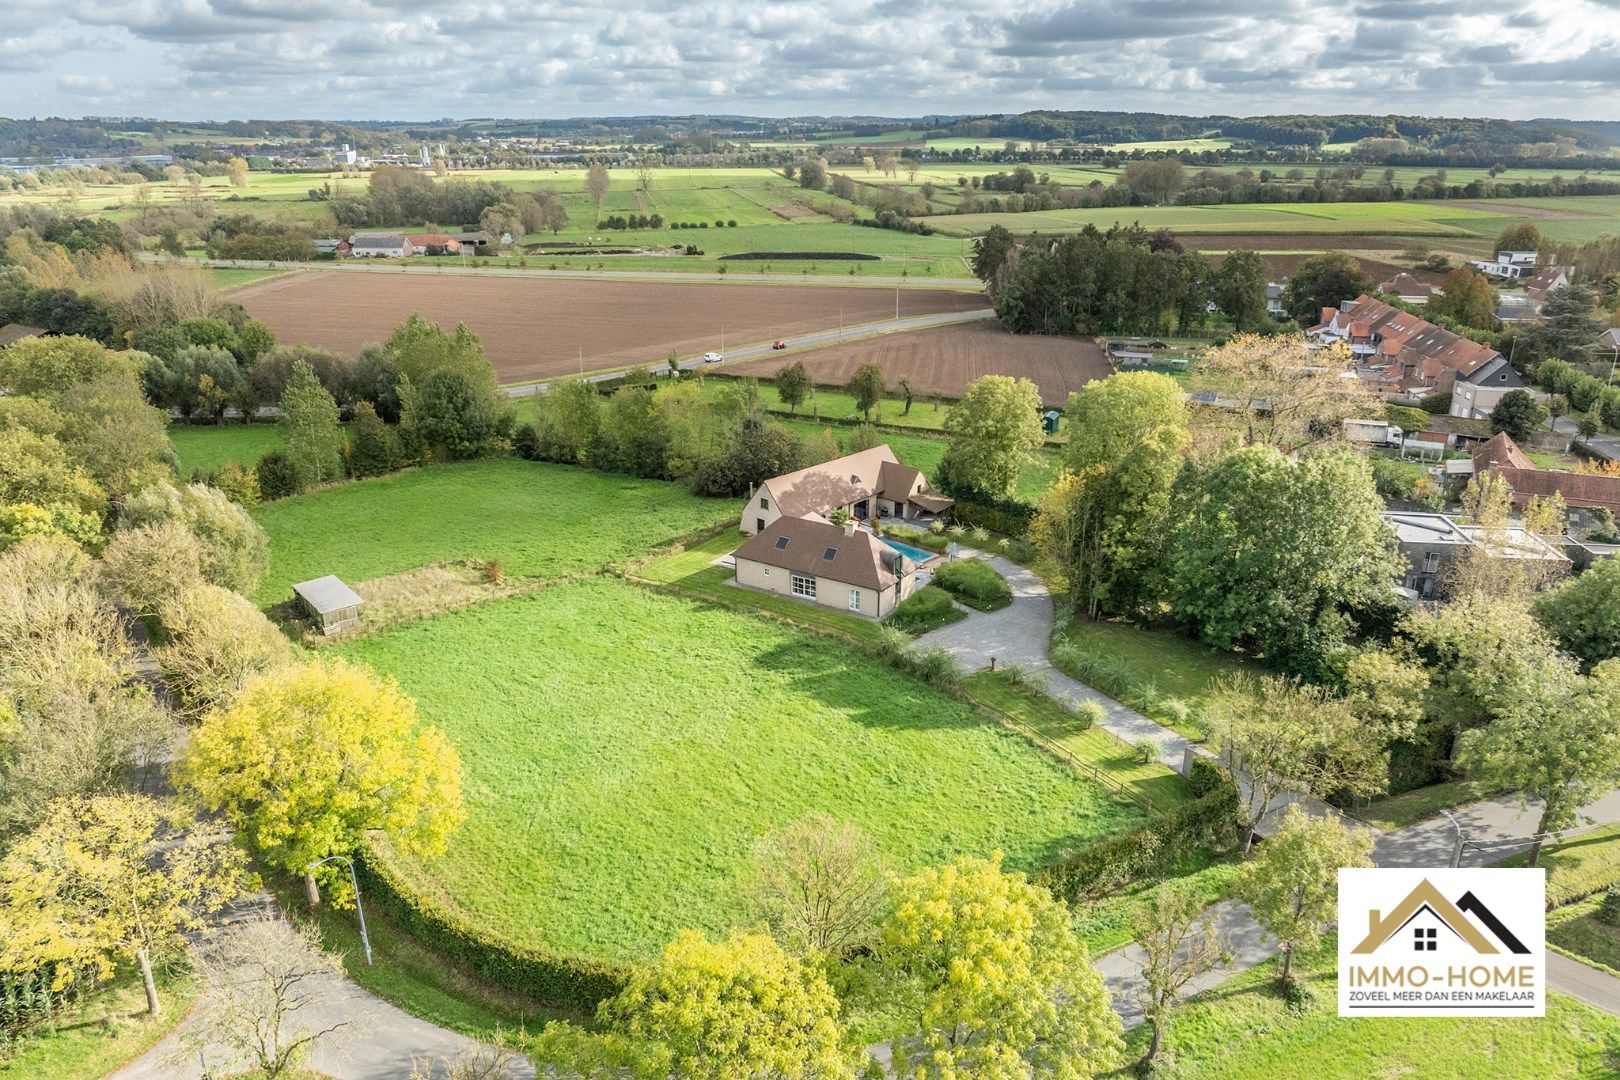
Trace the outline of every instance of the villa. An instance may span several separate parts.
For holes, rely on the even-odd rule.
[[[918,469],[901,464],[893,450],[885,444],[764,481],[749,499],[740,517],[741,532],[755,536],[781,518],[826,517],[841,509],[860,522],[875,516],[925,522],[941,518],[953,506],[953,500],[930,489],[924,476]]]
[[[882,619],[911,594],[916,582],[917,563],[897,548],[858,526],[852,517],[839,526],[816,514],[778,517],[734,552],[736,584],[792,597],[875,619]]]

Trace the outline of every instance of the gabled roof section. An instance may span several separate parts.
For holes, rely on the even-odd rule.
[[[1535,470],[1534,464],[1511,437],[1505,432],[1499,432],[1475,449],[1472,456],[1477,475],[1495,467]]]
[[[899,466],[898,458],[886,443],[872,448],[766,480],[761,487],[774,501],[779,512],[785,517],[801,517],[809,513],[820,513],[874,496],[879,488],[881,471],[886,463]]]
[[[881,591],[893,586],[900,576],[915,571],[915,564],[868,532],[857,528],[852,535],[846,535],[844,528],[814,517],[794,517],[782,516],[736,550],[734,558],[790,571],[829,579],[853,586]]]

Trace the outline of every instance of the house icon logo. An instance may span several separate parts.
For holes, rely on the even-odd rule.
[[[1375,909],[1368,910],[1368,934],[1351,950],[1353,955],[1370,955],[1405,938],[1411,950],[1417,952],[1438,952],[1442,933],[1450,933],[1481,955],[1498,955],[1504,952],[1527,956],[1530,951],[1472,891],[1466,891],[1454,902],[1448,899],[1425,877],[1384,917]]]
[[[1540,1016],[1545,1014],[1545,871],[1538,869],[1379,869],[1340,869],[1339,874],[1339,1015],[1344,1016]]]

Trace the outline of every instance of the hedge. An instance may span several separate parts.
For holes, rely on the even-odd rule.
[[[445,911],[407,881],[374,850],[370,849],[355,864],[367,902],[390,913],[412,936],[500,986],[544,1005],[593,1013],[600,1002],[621,993],[631,972],[628,965],[510,943],[462,913]]]
[[[950,595],[940,588],[929,585],[917,590],[888,615],[885,622],[917,636],[966,617],[953,606]]]
[[[1023,538],[1036,511],[1033,505],[1013,500],[998,500],[994,501],[966,498],[958,498],[952,508],[951,514],[953,522],[968,527],[981,527],[989,531],[1016,538]]]
[[[984,611],[996,610],[1007,606],[1013,600],[1010,586],[988,562],[978,559],[963,559],[949,563],[935,571],[932,584],[952,594],[969,606]]]
[[[1060,899],[1071,904],[1110,895],[1134,883],[1161,877],[1186,857],[1202,849],[1225,847],[1235,840],[1239,800],[1237,788],[1224,768],[1201,757],[1195,759],[1188,782],[1197,800],[1160,815],[1136,829],[1060,854],[1053,863],[1033,877]]]
[[[879,261],[881,256],[866,253],[846,252],[768,251],[764,252],[747,252],[722,255],[717,261],[809,260],[816,261]]]

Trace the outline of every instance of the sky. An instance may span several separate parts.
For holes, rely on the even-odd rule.
[[[675,0],[230,0],[0,0],[0,116],[142,115],[168,119],[410,119],[712,113],[782,116],[1016,112],[1031,108],[1139,110],[1201,115],[1354,112],[1522,118],[1620,119],[1620,0],[1524,0],[1487,6],[1480,0],[1271,0],[1032,0],[764,0],[710,3]]]

